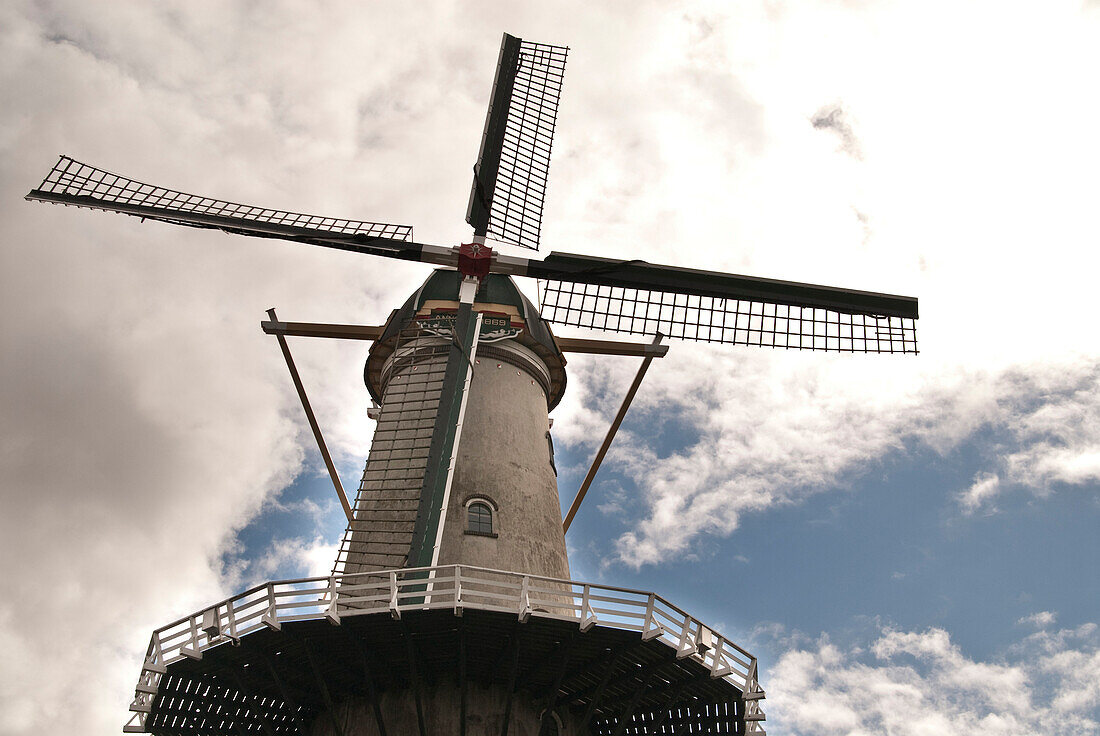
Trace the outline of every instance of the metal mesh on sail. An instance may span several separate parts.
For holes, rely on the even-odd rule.
[[[917,353],[915,319],[846,313],[822,308],[795,306],[765,302],[719,298],[560,281],[540,281],[541,311],[544,318],[556,324],[627,333],[652,335],[659,332],[669,337],[695,341],[822,351],[870,353]]]
[[[519,61],[510,100],[498,174],[492,199],[487,235],[503,242],[532,249],[538,249],[541,227],[542,211],[546,193],[551,147],[560,97],[568,48],[524,41],[520,45]]]
[[[31,192],[29,198],[71,205],[100,209],[190,226],[230,228],[236,225],[248,229],[251,225],[264,224],[286,230],[299,229],[349,235],[364,235],[406,241],[411,240],[413,227],[318,216],[240,204],[187,193],[147,184],[82,163],[62,155],[37,189]]]

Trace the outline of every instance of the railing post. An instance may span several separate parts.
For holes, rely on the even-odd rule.
[[[590,584],[585,583],[583,590],[581,612],[581,618],[579,627],[582,632],[586,632],[592,628],[597,622],[597,618],[590,606]]]
[[[461,617],[463,613],[462,598],[462,592],[461,565],[454,565],[454,605],[453,609],[455,617]]]
[[[733,669],[725,659],[723,655],[724,641],[723,637],[717,637],[717,643],[714,652],[714,658],[710,670],[710,677],[716,679],[732,672]]]
[[[518,620],[522,623],[526,623],[530,616],[531,610],[529,594],[529,587],[530,581],[529,576],[524,575],[522,579],[522,583],[518,611]]]
[[[144,665],[144,669],[161,674],[165,674],[167,670],[164,660],[164,656],[159,632],[154,632],[150,640],[150,645]]]
[[[698,649],[695,642],[691,638],[691,633],[690,629],[692,620],[691,617],[685,614],[680,636],[677,646],[676,659],[682,659],[697,653]]]
[[[390,571],[389,575],[390,581],[390,598],[389,609],[392,617],[396,620],[401,620],[401,614],[398,601],[398,584],[396,571]]]
[[[145,733],[145,713],[134,713],[124,726],[122,731],[125,733]]]
[[[339,625],[341,621],[338,608],[338,594],[335,576],[330,576],[328,583],[328,593],[331,597],[329,605],[325,615],[331,624],[335,625]]]
[[[650,593],[648,597],[646,611],[641,633],[641,637],[643,641],[648,641],[658,637],[663,633],[662,627],[656,622],[654,610],[655,604],[655,594]]]
[[[227,634],[235,646],[239,646],[240,642],[240,638],[237,632],[237,626],[234,599],[230,599],[227,603],[226,607],[227,625],[228,630]]]
[[[267,594],[268,608],[261,618],[262,623],[274,630],[281,630],[281,625],[278,619],[277,603],[273,584],[267,583]]]
[[[180,651],[186,657],[197,660],[201,660],[202,654],[199,643],[199,631],[197,615],[192,615],[188,621],[191,637],[189,642],[190,646],[181,646]]]

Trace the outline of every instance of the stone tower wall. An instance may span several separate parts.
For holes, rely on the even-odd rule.
[[[569,573],[551,446],[547,404],[548,368],[533,352],[512,339],[478,345],[443,528],[438,564],[462,564],[568,579]],[[406,567],[445,365],[444,340],[418,339],[397,350],[393,356],[417,355],[415,360],[403,358],[383,369],[382,400],[378,423],[355,504],[356,518],[344,543],[337,572],[357,573]],[[477,499],[493,508],[493,534],[487,537],[467,531],[467,504]]]
[[[551,455],[546,393],[536,375],[500,357],[484,356],[490,350],[479,350],[473,374],[443,534],[438,564],[464,564],[566,579],[569,573],[555,471]],[[487,499],[494,508],[494,538],[466,532],[466,502],[480,498]]]

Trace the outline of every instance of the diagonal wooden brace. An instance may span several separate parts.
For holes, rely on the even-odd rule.
[[[309,402],[286,341],[282,334],[276,333],[276,337],[290,373],[293,382],[321,454],[325,463],[349,524],[354,521],[354,515],[351,507],[323,438],[315,416]],[[272,321],[277,322],[275,308],[266,310]]]
[[[563,522],[563,531],[567,532],[600,466],[651,363],[656,353],[652,353],[646,355],[601,445],[569,509]],[[653,346],[659,346],[664,336],[658,332],[653,341]]]

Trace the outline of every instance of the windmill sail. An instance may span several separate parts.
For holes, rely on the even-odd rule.
[[[466,221],[473,226],[476,235],[486,235],[505,243],[537,250],[540,236],[542,212],[546,191],[550,155],[568,48],[530,42],[505,34],[503,40],[478,161],[476,165]]]
[[[540,298],[543,317],[553,323],[607,331],[651,335],[659,332],[669,337],[696,341],[839,352],[882,353],[917,353],[916,330],[917,302],[915,298],[824,286],[650,264],[643,261],[621,261],[568,254],[553,253],[541,262],[530,262],[525,273],[540,280]]]
[[[236,234],[285,239],[364,253],[416,260],[420,259],[419,247],[412,243],[412,227],[303,214],[230,202],[147,184],[91,166],[62,155],[39,186],[26,195],[26,199],[102,210],[198,228],[219,229]]]

